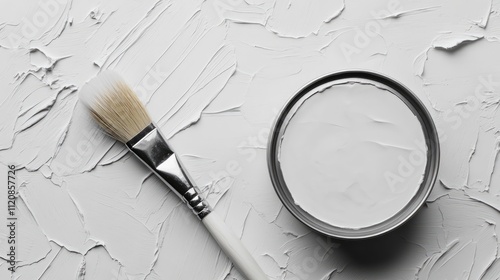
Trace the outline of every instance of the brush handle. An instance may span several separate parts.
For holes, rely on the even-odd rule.
[[[269,280],[269,279],[242,243],[220,218],[215,212],[212,212],[202,219],[203,223],[224,252],[230,259],[239,272],[248,280]]]
[[[196,216],[200,219],[224,252],[231,260],[237,269],[245,276],[247,280],[268,280],[268,278],[261,269],[253,258],[240,241],[217,215],[213,212],[208,204],[200,194],[179,160],[157,127],[152,123],[126,143],[127,147],[146,165],[177,195],[188,205]]]

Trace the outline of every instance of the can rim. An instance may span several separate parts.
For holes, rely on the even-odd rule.
[[[267,148],[267,157],[268,169],[274,189],[283,204],[293,216],[312,229],[318,232],[335,238],[352,240],[357,239],[367,239],[385,234],[399,227],[413,217],[426,201],[437,179],[440,159],[440,148],[438,134],[433,120],[429,112],[418,97],[408,88],[394,79],[377,72],[362,70],[345,70],[324,75],[311,81],[297,91],[285,104],[279,112],[271,128]],[[394,90],[402,100],[417,117],[422,127],[427,147],[427,161],[423,180],[417,192],[407,205],[394,216],[376,225],[359,229],[352,229],[333,226],[316,218],[295,204],[284,180],[279,161],[278,156],[283,127],[286,118],[297,102],[301,100],[303,96],[320,86],[331,82],[346,79],[361,79],[378,82]]]

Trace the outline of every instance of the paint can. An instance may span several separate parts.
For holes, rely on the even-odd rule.
[[[439,138],[433,121],[429,113],[417,96],[406,87],[393,79],[379,73],[360,70],[352,70],[328,74],[312,81],[295,93],[280,111],[272,127],[269,139],[267,153],[268,168],[273,185],[277,194],[284,205],[297,219],[312,229],[323,234],[340,239],[364,239],[378,236],[388,232],[402,225],[417,213],[428,197],[436,181],[438,172],[440,155]],[[330,83],[338,82],[375,83],[388,89],[403,102],[416,117],[421,126],[427,148],[426,153],[426,164],[420,185],[415,187],[416,192],[401,210],[394,215],[381,222],[366,227],[356,228],[348,228],[329,223],[311,214],[296,203],[287,185],[280,159],[280,147],[286,132],[286,128],[296,111],[299,104],[316,92],[318,88]],[[304,188],[309,187],[304,184]]]

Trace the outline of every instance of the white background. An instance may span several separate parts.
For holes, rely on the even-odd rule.
[[[215,0],[76,1],[67,0],[0,1],[0,160],[4,166],[13,163],[18,166],[18,267],[12,279],[242,279],[190,211],[118,143],[102,135],[78,101],[78,88],[105,68],[119,71],[142,99],[183,160],[189,172],[217,211],[240,237],[271,279],[499,279],[500,273],[497,238],[500,204],[500,175],[496,162],[500,148],[498,107],[500,100],[500,2],[487,0],[470,1],[440,0],[313,1]],[[364,242],[337,242],[310,231],[288,213],[275,194],[267,172],[266,145],[270,126],[279,109],[296,90],[319,75],[346,69],[366,69],[380,72],[395,78],[413,90],[431,112],[440,133],[442,153],[439,179],[429,200],[416,217],[400,229],[383,238]],[[1,259],[7,258],[7,227],[0,226]],[[2,223],[6,220],[6,181],[0,199]],[[0,279],[9,279],[8,263],[0,261]]]

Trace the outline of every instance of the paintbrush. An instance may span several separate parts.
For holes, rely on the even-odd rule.
[[[132,90],[119,75],[111,71],[105,71],[84,85],[80,92],[80,99],[89,110],[94,118],[109,135],[121,142],[146,165],[184,201],[205,226],[224,252],[231,260],[237,269],[249,280],[268,280],[268,278],[241,242],[212,209],[203,197],[179,160],[178,156],[173,150],[150,117],[144,105]]]

